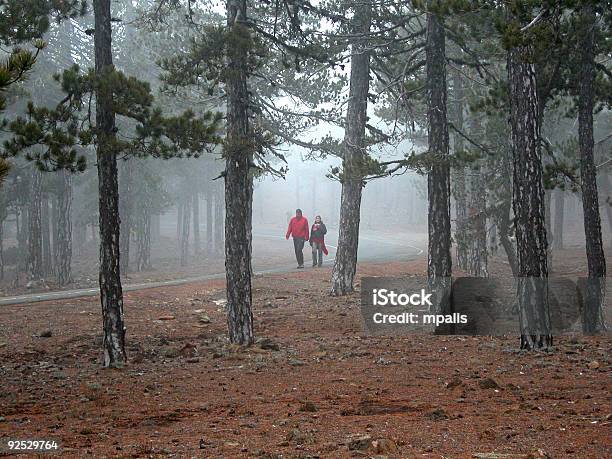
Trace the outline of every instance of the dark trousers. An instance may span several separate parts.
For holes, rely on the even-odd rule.
[[[296,259],[299,266],[303,266],[304,263],[303,250],[305,242],[305,239],[301,238],[294,237],[293,240]]]

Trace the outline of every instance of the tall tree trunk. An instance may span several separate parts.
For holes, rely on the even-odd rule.
[[[193,201],[192,199],[193,209],[193,233],[194,231],[193,240],[193,245],[194,243],[193,251],[196,256],[200,254],[201,250],[200,231],[200,216],[199,212],[200,208],[200,201],[199,194],[196,190],[193,195]]]
[[[48,193],[42,193],[41,212],[41,222],[43,263],[43,275],[47,277],[53,274],[53,262],[51,254],[52,252],[50,232],[50,224],[49,197]]]
[[[606,212],[610,234],[612,234],[612,177],[608,174],[604,174],[604,181],[606,189],[605,193],[604,206]],[[612,248],[612,238],[610,238],[611,244],[610,250]]]
[[[225,201],[224,196],[224,188],[217,185],[214,188],[214,252],[217,254],[224,254],[224,205]]]
[[[104,366],[109,367],[122,366],[126,361],[122,287],[120,275],[120,229],[116,141],[115,136],[115,115],[113,111],[113,88],[108,84],[97,84],[96,99],[97,155],[99,186],[99,217],[100,251],[99,283],[103,320],[103,330]],[[110,0],[94,0],[95,31],[94,36],[96,78],[106,80],[113,71]]]
[[[29,241],[28,237],[29,227],[28,220],[29,222],[29,203],[22,206],[19,206],[17,222],[19,223],[17,226],[17,237],[19,253],[18,258],[18,272],[25,272],[27,276],[28,269],[29,251]]]
[[[190,222],[191,212],[190,205],[192,200],[192,196],[185,194],[183,199],[182,210],[182,218],[181,227],[182,231],[179,242],[180,246],[180,265],[185,267],[188,263],[189,253]]]
[[[151,239],[154,241],[159,241],[159,240],[161,236],[161,216],[159,213],[155,213],[155,214],[151,216]]]
[[[562,250],[564,248],[563,235],[564,224],[565,190],[557,189],[554,194],[555,194],[555,212],[553,226],[554,224],[554,249],[558,250]]]
[[[483,160],[477,160],[472,166],[469,178],[469,232],[468,255],[468,267],[467,271],[472,275],[478,277],[488,277],[488,258],[487,235],[487,213],[486,209],[487,201],[487,191],[485,183],[486,177],[486,169]],[[480,117],[476,116],[473,119],[471,135],[477,139],[486,137],[486,129],[483,133],[482,121]]]
[[[521,332],[521,349],[544,348],[552,345],[546,280],[548,275],[547,260],[547,240],[545,222],[543,175],[541,152],[539,144],[540,128],[538,121],[538,108],[534,67],[528,60],[533,51],[529,45],[512,48],[509,52],[507,65],[510,93],[512,141],[513,147],[513,202],[518,260],[518,286],[517,290]]]
[[[349,98],[345,126],[345,135],[343,145],[343,164],[341,202],[338,244],[331,279],[331,295],[338,296],[348,294],[354,290],[353,282],[357,264],[361,198],[364,184],[364,159],[366,155],[365,134],[367,119],[367,106],[369,89],[370,57],[367,37],[362,34],[368,34],[371,26],[371,3],[363,2],[355,5],[355,12],[352,20],[354,34],[362,36],[353,41],[352,48]]]
[[[213,198],[214,190],[213,185],[209,184],[207,188],[206,203],[206,249],[207,253],[212,253],[213,249]]]
[[[72,239],[72,201],[73,197],[72,186],[72,176],[67,170],[62,170],[58,172],[59,185],[58,189],[57,208],[56,243],[54,247],[54,254],[57,278],[59,285],[65,285],[71,282]]]
[[[61,193],[59,171],[55,175],[55,194],[50,197],[50,230],[52,253],[52,272],[57,275],[57,266],[56,259],[55,255],[57,251],[57,246],[58,242],[57,240],[58,206],[58,194]]]
[[[177,204],[177,231],[176,240],[178,241],[179,249],[179,253],[180,251],[180,243],[182,235],[183,230],[182,228],[183,218],[184,206],[182,200]]]
[[[452,273],[450,207],[450,169],[448,161],[449,145],[449,137],[447,123],[447,100],[445,38],[444,27],[439,17],[433,13],[428,13],[426,33],[426,61],[428,133],[429,154],[434,160],[428,175],[428,278],[436,294],[434,308],[438,311],[447,311],[449,307],[450,293],[450,277]]]
[[[141,272],[146,270],[151,269],[151,216],[149,206],[145,205],[140,209],[138,210],[136,223],[137,227],[136,233],[137,251],[136,257],[137,271]]]
[[[119,214],[121,223],[120,228],[120,251],[121,271],[125,274],[128,272],[130,255],[130,242],[132,230],[133,195],[132,185],[133,179],[133,160],[129,159],[120,162],[119,191]]]
[[[483,165],[479,164],[472,168],[470,183],[470,239],[468,255],[468,272],[472,275],[478,277],[488,277],[488,259],[487,236],[487,223],[486,202],[487,192],[485,184],[484,169]]]
[[[227,308],[227,320],[230,342],[247,346],[254,342],[252,303],[251,229],[253,184],[250,168],[253,156],[249,123],[249,92],[247,87],[248,69],[248,47],[251,41],[250,32],[245,23],[247,19],[247,0],[227,0],[227,16],[228,40],[236,45],[227,47],[227,61],[228,75],[226,83],[227,99],[227,123],[224,155],[226,160],[225,179],[225,200],[226,204],[225,237]]]
[[[38,169],[34,168],[31,174],[31,190],[28,217],[28,247],[27,270],[28,279],[34,281],[39,281],[44,277],[43,268],[42,233],[42,174]]]
[[[553,255],[552,251],[553,247],[554,239],[556,235],[552,233],[552,214],[551,210],[552,202],[552,190],[545,189],[544,201],[545,217],[545,225],[547,236],[547,265],[549,273],[553,273]]]
[[[457,264],[460,269],[466,271],[468,267],[468,256],[467,249],[469,242],[469,236],[467,232],[468,215],[467,214],[467,200],[465,166],[461,165],[454,169],[454,189],[456,221],[455,235]],[[463,122],[464,98],[463,81],[459,71],[454,71],[453,76],[454,100],[454,122],[458,130],[463,130]],[[453,142],[455,156],[464,150],[464,138],[456,132]]]
[[[606,260],[603,247],[597,185],[597,173],[594,160],[593,117],[595,81],[594,54],[595,13],[592,5],[589,1],[583,3],[581,16],[583,36],[581,49],[582,55],[581,76],[579,80],[578,114],[579,132],[580,162],[581,185],[588,270],[588,279],[583,320],[583,331],[588,334],[599,333],[605,330],[605,325],[603,320],[602,307],[605,295]]]
[[[1,219],[0,222],[0,280],[4,280],[5,269],[4,258],[4,219]]]

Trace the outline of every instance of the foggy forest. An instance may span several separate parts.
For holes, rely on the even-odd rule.
[[[411,0],[0,0],[0,456],[46,453],[68,457],[451,458],[605,458],[611,456],[610,351],[612,285],[606,272],[612,241],[612,3],[604,0]]]

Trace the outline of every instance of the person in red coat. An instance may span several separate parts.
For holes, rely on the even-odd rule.
[[[296,259],[298,264],[297,268],[300,269],[304,268],[304,263],[303,250],[305,242],[309,240],[309,224],[307,218],[302,215],[301,209],[296,209],[296,213],[295,217],[291,218],[286,235],[286,239],[288,240],[290,236],[293,236],[294,248]]]

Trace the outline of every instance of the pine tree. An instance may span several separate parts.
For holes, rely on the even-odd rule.
[[[595,93],[595,50],[596,16],[594,6],[590,1],[585,1],[579,12],[581,27],[581,46],[582,56],[578,98],[578,111],[581,185],[588,270],[588,277],[584,300],[583,331],[590,334],[605,331],[605,326],[602,313],[602,306],[605,294],[606,270],[606,261],[603,247],[597,185],[597,176],[594,158],[593,116]]]
[[[249,95],[247,87],[248,71],[248,50],[250,46],[251,34],[246,24],[248,20],[246,0],[227,1],[227,18],[228,44],[226,48],[228,69],[226,80],[227,104],[227,132],[224,147],[224,155],[226,160],[225,177],[225,241],[228,324],[230,342],[249,346],[254,341],[253,326],[251,273],[251,228],[253,183],[250,169],[253,162],[253,147],[249,116]]]
[[[544,203],[543,170],[540,143],[540,129],[535,70],[532,62],[533,56],[533,45],[519,37],[517,43],[512,43],[509,47],[507,65],[510,97],[512,141],[513,147],[513,203],[518,259],[518,298],[521,333],[521,348],[532,349],[552,346],[552,340],[547,289],[548,268],[547,263],[547,239],[544,218]]]
[[[442,17],[433,10],[427,13],[426,53],[428,138],[429,154],[434,160],[428,175],[428,198],[429,202],[428,221],[428,277],[440,294],[435,307],[442,311],[448,310],[450,279],[452,272],[451,252],[450,193],[449,138],[447,119],[447,97],[445,35]]]
[[[95,54],[95,70],[99,83],[96,89],[96,109],[97,153],[99,192],[100,263],[99,279],[104,331],[103,344],[105,367],[119,367],[124,365],[127,359],[125,348],[125,327],[123,313],[123,295],[120,274],[119,255],[120,231],[117,159],[117,147],[115,139],[115,113],[113,109],[113,91],[109,81],[113,71],[111,15],[110,0],[94,0],[95,28],[94,38]]]
[[[342,187],[338,246],[331,279],[331,295],[344,295],[353,291],[353,282],[356,270],[359,232],[361,197],[365,174],[366,141],[367,107],[370,82],[370,52],[368,48],[368,36],[371,25],[372,5],[368,2],[363,2],[356,6],[353,18],[352,33],[356,36],[351,45],[351,64],[349,98],[345,126],[345,136],[343,144],[343,168],[341,178]]]

